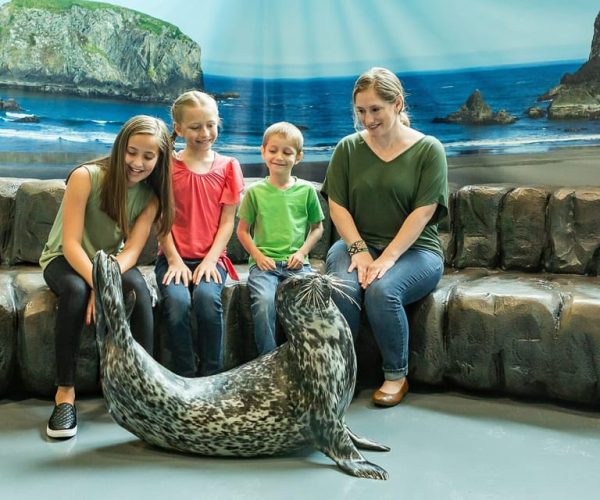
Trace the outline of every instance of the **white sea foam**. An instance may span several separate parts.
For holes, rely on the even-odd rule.
[[[35,116],[32,114],[23,113],[11,112],[6,112],[6,118],[8,118],[13,120]],[[8,121],[12,121],[10,120],[5,120]]]
[[[534,136],[519,138],[485,139],[466,141],[462,141],[448,142],[443,145],[448,148],[483,147],[497,148],[506,147],[513,147],[525,145],[540,144],[575,142],[591,142],[600,140],[600,134],[578,134],[574,135],[554,135]]]
[[[5,128],[0,129],[0,138],[14,138],[45,142],[64,141],[78,143],[87,143],[96,142],[110,144],[114,142],[116,135],[107,133],[82,132],[78,132],[68,129],[60,129],[47,127],[42,130],[30,130]]]

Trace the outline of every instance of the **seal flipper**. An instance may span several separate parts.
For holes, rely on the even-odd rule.
[[[370,440],[366,438],[358,436],[351,431],[346,425],[345,428],[350,438],[354,444],[357,448],[362,449],[374,451],[380,451],[385,452],[390,451],[390,447],[386,446]]]
[[[312,426],[315,437],[315,447],[321,451],[334,461],[342,470],[350,475],[358,477],[382,480],[388,479],[388,473],[382,468],[366,460],[357,449],[346,428],[332,413],[327,421],[313,422]]]

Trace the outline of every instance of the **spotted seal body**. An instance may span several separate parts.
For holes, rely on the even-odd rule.
[[[389,448],[354,435],[344,424],[344,414],[352,398],[356,376],[356,362],[351,334],[345,321],[331,299],[332,278],[315,274],[292,278],[281,285],[277,292],[276,307],[289,341],[269,354],[227,372],[203,378],[190,379],[177,376],[159,364],[133,339],[128,325],[122,296],[120,271],[115,260],[99,251],[94,260],[94,281],[98,338],[101,351],[102,386],[108,409],[116,422],[149,444],[178,451],[218,456],[250,456],[279,454],[312,445],[330,457],[338,466],[351,475],[379,479],[387,479],[386,471],[364,459],[356,447],[386,452]]]

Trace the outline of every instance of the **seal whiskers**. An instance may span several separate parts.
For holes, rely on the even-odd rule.
[[[116,422],[147,443],[172,450],[207,455],[244,457],[285,453],[312,444],[335,461],[342,470],[355,476],[379,479],[387,478],[387,473],[379,467],[366,461],[356,448],[372,442],[355,436],[344,425],[344,415],[353,394],[356,375],[356,360],[348,326],[331,299],[332,286],[328,278],[317,275],[289,279],[277,291],[277,310],[290,340],[269,354],[227,372],[203,378],[189,379],[175,375],[155,361],[132,337],[122,296],[120,269],[116,260],[100,251],[94,258],[93,278],[96,295],[97,337],[100,350],[102,387],[108,409]],[[374,444],[367,449],[382,450],[387,448]]]

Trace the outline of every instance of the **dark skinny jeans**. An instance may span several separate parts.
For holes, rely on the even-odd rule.
[[[49,287],[58,296],[58,304],[55,328],[56,363],[56,386],[74,386],[77,361],[79,351],[81,334],[85,320],[85,316],[91,290],[86,281],[74,270],[63,256],[58,256],[51,261],[44,270],[44,278]],[[153,354],[153,330],[154,326],[150,294],[145,281],[139,270],[135,267],[122,274],[122,286],[125,294],[132,290],[136,293],[136,302],[130,318],[130,322],[134,339],[149,353]]]

